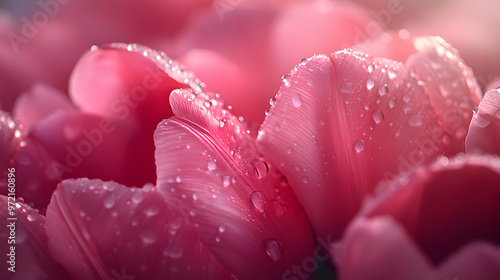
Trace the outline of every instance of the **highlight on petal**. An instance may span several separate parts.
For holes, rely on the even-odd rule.
[[[391,258],[386,256],[396,255],[400,257],[400,266],[416,264],[413,254],[422,255],[433,267],[434,277],[420,279],[436,279],[451,278],[466,279],[470,277],[484,279],[493,279],[500,277],[500,219],[498,215],[500,207],[500,159],[492,156],[467,156],[461,155],[451,159],[440,157],[438,161],[429,167],[420,169],[408,178],[402,177],[382,186],[379,194],[367,202],[358,216],[346,232],[343,239],[340,252],[337,256],[341,275],[350,275],[359,271],[369,271],[373,274],[384,273],[388,270]],[[394,246],[393,240],[385,243],[390,232],[395,233],[393,226],[384,226],[385,233],[373,235],[374,230],[369,228],[373,222],[388,216],[392,217],[394,225],[401,228],[403,242],[398,246]],[[380,262],[384,264],[377,267],[371,265],[370,254],[381,256]],[[369,241],[365,239],[367,233],[375,237]],[[364,279],[372,279],[369,275],[365,275]],[[361,250],[362,254],[355,254]],[[416,272],[420,270],[410,270]]]
[[[2,171],[0,177],[3,178],[4,173],[12,162],[17,153],[20,148],[21,143],[23,136],[23,125],[16,120],[9,114],[3,111],[0,111],[0,147],[2,147],[0,150],[0,167]],[[5,183],[3,179],[1,184],[2,188],[2,194],[4,192]]]
[[[16,200],[14,196],[5,196],[1,195],[0,198],[0,218],[4,221],[0,236],[1,240],[0,244],[0,248],[3,252],[0,257],[2,264],[2,269],[0,272],[1,279],[38,279],[42,280],[59,279],[67,279],[66,273],[51,256],[47,244],[47,238],[44,227],[45,217],[36,210],[25,204],[20,199]],[[13,175],[18,175],[14,171]]]
[[[125,187],[116,183],[97,180],[79,179],[63,181],[55,192],[48,209],[46,225],[50,251],[54,257],[71,275],[72,279],[113,279],[119,276],[140,279],[232,279],[230,273],[219,262],[202,242],[199,228],[182,217],[177,209],[166,203],[162,194],[148,184],[141,189]]]
[[[29,131],[34,124],[55,112],[59,110],[66,110],[75,109],[68,97],[64,94],[56,89],[44,84],[36,84],[28,91],[22,94],[16,101],[13,111],[15,116],[21,120],[25,129]]]
[[[478,153],[495,154],[500,156],[500,93],[498,89],[494,89],[487,92],[477,108],[474,109],[474,115],[472,118],[466,140],[466,150],[468,154]]]
[[[278,279],[294,265],[300,265],[302,261],[313,254],[313,239],[306,217],[283,176],[263,158],[259,157],[253,143],[251,134],[240,121],[224,108],[223,102],[211,93],[194,94],[191,90],[178,90],[171,93],[171,104],[176,117],[161,122],[155,133],[157,172],[158,176],[157,187],[164,195],[169,205],[175,205],[184,212],[185,217],[199,226],[204,244],[211,249],[217,259],[239,279]]]
[[[425,82],[417,78],[425,73],[431,75],[437,72],[429,67],[419,71],[417,76],[406,64],[386,59],[374,58],[348,50],[333,53],[330,57],[319,55],[303,61],[288,75],[282,78],[284,83],[275,99],[271,100],[272,107],[260,130],[257,142],[260,152],[277,165],[287,178],[308,215],[317,234],[324,238],[330,235],[338,239],[347,224],[359,208],[366,195],[370,194],[381,180],[390,180],[398,174],[409,172],[420,165],[430,163],[439,155],[451,155],[464,151],[464,135],[453,133],[468,125],[461,121],[454,131],[449,131],[444,112],[455,110],[452,104],[438,103],[426,87],[432,80]],[[476,95],[465,82],[459,84],[457,90],[467,100]],[[467,80],[460,73],[454,72],[458,81]],[[473,108],[472,102],[463,102],[461,106]],[[420,61],[415,54],[411,66]]]

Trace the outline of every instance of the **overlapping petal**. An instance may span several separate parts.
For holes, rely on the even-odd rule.
[[[0,258],[2,265],[2,269],[0,275],[1,279],[38,279],[42,280],[59,279],[67,279],[67,274],[51,256],[47,244],[47,238],[44,227],[45,217],[36,210],[25,204],[20,200],[15,199],[15,195],[16,183],[14,183],[14,191],[11,192],[14,196],[0,196],[0,217],[3,221],[2,226],[0,248],[3,252]],[[12,172],[15,181],[16,171]]]
[[[500,276],[500,220],[497,214],[500,210],[500,159],[490,156],[470,156],[466,157],[462,155],[452,159],[441,157],[438,162],[427,168],[423,168],[408,178],[400,178],[383,187],[379,195],[367,202],[360,214],[348,228],[337,254],[341,279],[372,279],[373,275],[383,274],[385,279],[411,279],[413,273],[423,279],[466,279],[470,278],[495,279]],[[407,275],[403,277],[394,272],[401,268]],[[397,256],[399,265],[395,268],[392,261]],[[379,256],[378,261],[371,256]],[[359,253],[361,250],[370,254]]]
[[[240,279],[277,279],[288,269],[313,253],[313,241],[308,222],[301,208],[281,174],[271,165],[258,155],[252,141],[253,137],[243,124],[225,108],[222,101],[212,94],[199,93],[195,94],[190,90],[178,90],[171,93],[171,104],[176,117],[161,122],[155,133],[157,171],[158,177],[157,187],[165,195],[167,202],[182,209],[189,220],[199,226],[203,242],[210,248],[218,260]]]
[[[438,55],[444,47],[439,39],[421,38],[426,44],[426,48],[411,56],[406,64],[385,59],[374,58],[348,50],[335,53],[330,56],[317,56],[303,61],[287,76],[283,78],[284,82],[260,131],[258,142],[260,151],[280,166],[305,209],[317,233],[323,237],[329,235],[339,238],[344,228],[357,210],[367,194],[371,193],[379,181],[393,179],[397,174],[407,172],[422,164],[431,162],[439,155],[450,155],[464,151],[467,111],[472,115],[472,108],[477,105],[479,93],[463,63],[451,52],[449,60]],[[436,90],[436,82],[429,76],[438,74],[438,70],[430,68],[428,56],[436,59],[436,65],[445,67],[447,75],[456,77],[456,85],[457,104],[462,107],[457,113],[447,114],[455,111],[451,104],[446,103]],[[451,87],[452,80],[447,80],[446,85]],[[323,222],[333,215],[330,223]],[[417,65],[423,70],[416,70]]]
[[[477,108],[470,124],[469,131],[466,138],[466,147],[467,153],[478,153],[495,154],[500,156],[500,93],[496,88],[487,92]]]
[[[217,260],[202,242],[199,228],[182,217],[177,209],[166,203],[162,194],[150,184],[141,189],[125,187],[116,183],[97,180],[78,179],[63,181],[54,194],[48,209],[46,225],[50,251],[54,257],[70,274],[73,279],[232,279],[231,274]]]

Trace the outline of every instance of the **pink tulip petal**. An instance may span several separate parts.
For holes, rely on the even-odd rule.
[[[427,93],[413,74],[404,64],[384,59],[375,59],[350,51],[335,52],[331,57],[317,56],[303,62],[286,77],[268,116],[261,129],[258,141],[260,151],[280,166],[305,209],[317,233],[323,237],[331,234],[338,239],[344,228],[357,210],[366,195],[370,193],[379,181],[391,179],[398,174],[410,171],[420,164],[430,163],[439,154],[453,154],[463,150],[463,139],[443,131]],[[330,223],[323,222],[330,219]]]
[[[77,179],[63,181],[55,193],[47,211],[47,232],[51,253],[71,274],[74,279],[115,279],[120,276],[129,278],[147,279],[231,279],[230,274],[215,258],[200,241],[201,236],[198,227],[182,218],[176,209],[165,203],[163,195],[150,185],[139,189],[126,187],[113,182],[105,182],[98,180]]]
[[[409,241],[405,231],[389,217],[376,217],[371,219],[359,218],[353,221],[346,231],[345,237],[340,246],[335,252],[338,261],[339,275],[340,279],[364,280],[373,279],[380,279],[395,280],[406,279],[425,280],[438,279],[433,277],[433,271],[432,267],[416,247]]]
[[[500,245],[500,219],[496,213],[500,213],[500,159],[490,156],[459,156],[450,160],[442,156],[431,168],[421,169],[411,177],[396,180],[383,188],[382,194],[367,203],[360,215],[365,217],[372,218],[379,216],[391,215],[403,226],[411,237],[432,263],[438,265],[457,252],[463,245],[480,240],[488,241]]]
[[[257,156],[251,137],[242,123],[224,108],[223,102],[213,95],[201,93],[195,95],[191,90],[178,90],[171,93],[171,102],[175,117],[160,123],[155,134],[158,183],[158,189],[163,192],[169,204],[178,206],[189,220],[199,225],[204,243],[210,248],[219,261],[240,279],[277,279],[293,265],[298,265],[313,252],[312,236],[306,219],[285,180],[276,169]]]
[[[496,89],[486,92],[486,93],[471,121],[468,134],[466,138],[466,147],[467,153],[478,153],[495,154],[500,156],[500,92]]]
[[[23,138],[23,125],[16,120],[7,113],[0,110],[0,163],[1,173],[0,177],[3,178],[4,173],[7,168],[11,167],[10,165],[14,159],[20,148],[20,145]],[[4,180],[0,184],[2,190],[2,194],[4,194]]]
[[[19,200],[15,201],[15,196],[0,196],[0,218],[4,221],[2,224],[0,248],[2,252],[0,259],[2,263],[2,269],[0,272],[0,279],[38,279],[42,280],[57,279],[67,279],[66,273],[55,261],[51,256],[47,244],[47,238],[44,227],[45,217],[36,210],[26,205]],[[15,272],[8,270],[11,265]],[[18,175],[14,171],[13,175]],[[8,263],[12,259],[12,264]]]
[[[466,246],[444,263],[440,268],[440,279],[447,279],[451,280],[468,279],[497,280],[500,276],[500,247],[485,243],[473,243],[473,244]]]
[[[378,36],[371,38],[353,46],[353,49],[367,54],[373,57],[383,57],[398,61],[406,61],[409,56],[417,51],[413,42],[414,39],[407,29],[402,29],[401,30],[383,33]]]
[[[58,110],[75,109],[67,96],[56,89],[44,84],[37,84],[29,91],[21,95],[17,100],[13,111],[15,116],[21,120],[26,130],[29,130],[37,122]]]
[[[406,63],[418,79],[422,80],[438,118],[438,122],[445,132],[451,134],[455,134],[457,138],[464,140],[467,133],[467,127],[472,116],[472,109],[478,105],[482,95],[481,91],[470,68],[464,62],[460,57],[458,51],[439,37],[421,37],[414,40],[415,47],[419,52],[409,57]]]

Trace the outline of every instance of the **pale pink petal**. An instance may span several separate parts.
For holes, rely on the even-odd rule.
[[[302,61],[289,75],[284,77],[284,82],[262,127],[258,141],[260,151],[280,166],[305,209],[317,233],[321,236],[332,235],[339,238],[344,228],[357,210],[366,195],[370,194],[379,181],[393,179],[397,174],[407,172],[420,165],[431,162],[440,154],[450,155],[464,150],[463,137],[458,137],[444,130],[439,122],[428,92],[405,64],[385,59],[376,59],[351,51],[334,52],[331,57],[318,56]]]
[[[193,223],[198,224],[205,244],[209,247],[220,262],[240,279],[277,279],[293,265],[300,265],[303,259],[313,254],[312,236],[307,220],[286,181],[276,169],[257,154],[250,135],[243,124],[225,109],[223,103],[212,94],[200,93],[196,95],[191,90],[178,90],[171,93],[171,104],[176,117],[161,122],[155,133],[158,187],[171,205],[177,205]]]
[[[122,277],[142,279],[231,279],[230,275],[201,241],[200,231],[196,225],[185,220],[175,208],[165,202],[162,194],[149,184],[141,189],[125,187],[116,183],[97,180],[78,179],[63,181],[54,194],[48,209],[46,225],[50,251],[54,257],[71,275],[75,279],[118,279]]]
[[[0,248],[3,252],[0,257],[2,264],[2,269],[0,272],[0,279],[37,279],[41,280],[60,279],[67,279],[66,273],[56,262],[50,254],[47,244],[47,238],[44,227],[45,217],[36,210],[25,204],[20,199],[16,200],[15,191],[13,191],[14,196],[0,196],[0,218],[4,221],[0,236],[1,240],[0,244]],[[16,179],[17,174],[14,170],[14,177],[8,177]]]
[[[37,122],[58,110],[74,109],[67,95],[50,86],[43,84],[36,84],[32,89],[22,94],[17,100],[13,110],[14,115],[23,123],[25,129],[28,130]]]
[[[320,1],[297,2],[289,5],[282,9],[273,26],[271,35],[272,41],[271,49],[275,67],[276,68],[274,73],[282,75],[287,72],[296,64],[298,59],[309,57],[316,53],[321,54],[330,53],[353,45],[364,40],[368,37],[375,36],[380,30],[375,30],[373,34],[365,35],[365,26],[370,25],[370,17],[366,11],[347,2]]]
[[[467,153],[486,153],[495,154],[500,156],[500,92],[496,89],[486,92],[486,93],[478,108],[474,109],[475,113],[470,124],[469,131],[466,138],[466,147]]]
[[[353,46],[353,49],[367,54],[373,57],[383,57],[398,61],[405,61],[409,56],[417,51],[415,48],[413,41],[414,39],[411,35],[408,30],[404,29],[398,30],[400,31],[384,32],[378,36],[368,39]]]
[[[359,218],[353,221],[346,231],[345,236],[335,253],[338,262],[339,276],[340,279],[360,280],[377,279],[398,280],[402,279],[409,280],[413,279],[418,280],[424,280],[439,279],[433,275],[433,268],[419,250],[409,239],[404,229],[399,226],[394,220],[389,217],[380,216],[371,219]]]
[[[439,267],[440,279],[458,280],[461,279],[471,279],[494,280],[499,279],[500,275],[500,247],[488,243],[479,242],[473,243],[461,249],[444,263]]]

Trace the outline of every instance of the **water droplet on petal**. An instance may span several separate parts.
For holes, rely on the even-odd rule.
[[[472,112],[473,112],[473,115],[476,115],[478,113],[479,109],[478,107],[475,107]]]
[[[254,171],[257,177],[257,178],[261,178],[267,175],[269,168],[266,162],[262,160],[258,159],[254,159],[252,162],[252,166],[254,167]]]
[[[387,85],[388,84],[383,84],[385,85],[380,86],[378,90],[379,95],[382,96],[386,95],[389,91],[389,89]]]
[[[179,243],[171,243],[173,244],[169,244],[165,249],[164,248],[163,255],[175,259],[181,258],[183,254],[183,248],[181,244]]]
[[[151,229],[146,229],[141,232],[140,237],[144,244],[150,244],[154,243],[157,239],[157,234]]]
[[[384,120],[384,115],[380,110],[376,110],[372,112],[372,117],[375,122],[376,123],[378,124]]]
[[[159,208],[155,206],[150,206],[152,207],[149,207],[144,210],[144,214],[149,217],[153,216],[159,213]]]
[[[216,169],[217,168],[216,163],[216,161],[214,160],[210,160],[208,163],[207,168],[208,166],[208,170],[212,171]]]
[[[263,193],[258,191],[254,191],[251,195],[251,201],[254,206],[258,211],[263,212],[264,212],[264,207],[266,202],[266,198],[264,194]]]
[[[219,233],[224,233],[226,230],[226,225],[225,224],[221,224],[220,226],[219,224]]]
[[[223,185],[224,187],[228,187],[231,183],[231,179],[230,176],[223,176],[222,181],[223,181]]]
[[[365,148],[365,141],[361,139],[357,140],[354,144],[354,148],[357,153],[358,153],[362,152]]]
[[[390,108],[393,108],[394,107],[396,102],[396,99],[397,98],[393,97],[389,100],[388,104]]]
[[[341,88],[341,92],[345,94],[350,94],[354,92],[354,91],[353,87],[351,83],[345,83],[347,84],[343,84]]]
[[[291,154],[293,152],[293,148],[289,147],[286,148],[286,153],[289,154]]]
[[[295,93],[292,97],[292,104],[296,107],[300,107],[302,105],[302,101],[299,95]]]
[[[476,115],[475,117],[476,121],[475,122],[478,127],[483,128],[487,126],[491,123],[491,119],[488,115],[482,114],[480,115]]]
[[[377,79],[373,78],[370,77],[366,79],[366,86],[368,90],[371,90],[376,84],[376,80]]]
[[[269,239],[264,241],[264,245],[266,252],[270,258],[274,261],[276,261],[280,260],[283,256],[284,252],[284,248],[280,241],[279,241],[275,239]]]
[[[417,127],[422,125],[423,117],[424,116],[418,115],[411,115],[408,121],[408,125],[412,127]]]
[[[309,182],[309,178],[307,176],[303,176],[302,178],[302,182],[305,184]]]
[[[375,69],[375,65],[371,64],[370,65],[369,64],[367,68],[368,72],[368,73],[372,73]]]
[[[116,201],[116,197],[113,195],[109,195],[104,198],[103,203],[104,207],[108,209],[112,208],[115,205]]]
[[[27,215],[27,217],[28,221],[33,222],[37,220],[38,216],[36,211],[34,210],[30,211]]]
[[[287,75],[283,76],[282,77],[282,81],[286,87],[289,87],[290,85],[290,81],[288,79],[289,76]]]
[[[271,98],[269,102],[271,106],[274,106],[276,102],[276,96],[272,98]]]
[[[219,122],[219,127],[221,127],[221,128],[225,126],[226,124],[226,119],[221,119]]]

